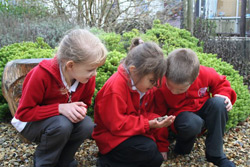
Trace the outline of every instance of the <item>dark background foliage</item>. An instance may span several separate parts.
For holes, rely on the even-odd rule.
[[[194,36],[199,39],[199,46],[203,46],[205,54],[206,53],[210,53],[217,54],[217,57],[233,65],[235,69],[239,71],[240,75],[242,75],[244,80],[244,84],[248,85],[250,91],[250,54],[249,56],[250,50],[250,38],[242,38],[230,36],[230,34],[225,35],[216,35],[215,32],[216,24],[211,21],[204,19],[197,19],[196,23],[194,27]]]

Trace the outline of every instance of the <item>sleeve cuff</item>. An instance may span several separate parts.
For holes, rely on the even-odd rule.
[[[169,152],[169,148],[167,147],[161,147],[159,144],[158,147],[159,152]]]
[[[149,120],[148,119],[144,119],[144,127],[146,132],[148,132],[150,129],[149,124]]]

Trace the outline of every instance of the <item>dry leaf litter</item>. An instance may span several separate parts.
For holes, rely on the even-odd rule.
[[[37,144],[31,143],[24,143],[20,138],[16,130],[8,123],[0,123],[0,167],[29,167],[33,166],[33,154]],[[234,161],[237,167],[250,167],[250,119],[248,118],[245,122],[241,123],[236,127],[231,129],[225,134],[224,139],[224,150],[226,154],[230,160]],[[194,148],[191,154],[183,156],[177,156],[172,153],[172,150],[174,146],[174,142],[172,142],[170,146],[170,150],[168,160],[163,163],[161,167],[213,167],[214,165],[206,161],[205,156],[205,144],[204,146],[205,137],[201,135],[197,140],[194,146]],[[98,150],[93,140],[86,140],[81,146],[79,150],[76,154],[76,158],[79,163],[79,167],[95,167],[97,158]]]

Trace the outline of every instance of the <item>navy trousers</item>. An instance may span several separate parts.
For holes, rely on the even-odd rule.
[[[205,143],[206,147],[206,154],[215,157],[224,157],[225,155],[223,151],[223,137],[227,120],[228,120],[228,114],[224,102],[224,98],[218,97],[214,97],[209,99],[199,111],[195,113],[186,111],[179,114],[176,118],[174,124],[175,128],[177,131],[177,136],[175,148],[175,152],[178,154],[186,154],[190,153],[193,147],[196,138],[198,134],[200,134],[203,128],[207,128],[207,134]]]
[[[151,139],[147,137],[140,135],[136,136],[131,137],[120,144],[110,152],[104,155],[100,154],[97,163],[97,167],[160,167],[163,161],[163,157],[159,151],[158,151],[156,143]]]
[[[63,115],[59,115],[45,119],[45,120],[33,122],[29,122],[21,133],[24,137],[33,142],[36,142],[38,145],[35,152],[34,158],[34,162],[35,162],[34,166],[39,167],[55,167],[53,166],[62,167],[76,167],[77,163],[74,159],[74,156],[76,152],[85,139],[90,138],[93,131],[94,125],[91,118],[87,116],[82,121],[77,123],[73,123]]]

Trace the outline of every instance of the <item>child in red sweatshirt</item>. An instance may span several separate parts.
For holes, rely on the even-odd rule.
[[[162,78],[165,72],[165,63],[162,51],[157,44],[150,42],[143,42],[137,38],[132,41],[132,47],[128,54],[119,67],[117,72],[110,77],[96,96],[94,120],[95,120],[96,126],[92,135],[95,140],[100,152],[97,165],[103,167],[107,166],[114,167],[142,166],[153,167],[160,167],[166,154],[168,143],[160,143],[158,138],[154,135],[159,129],[157,128],[163,129],[171,124],[175,117],[171,116],[160,122],[156,119],[159,115],[154,114],[154,103],[153,103],[155,88],[158,82],[158,79]]]
[[[15,116],[12,120],[13,126],[27,139],[38,144],[34,157],[34,166],[38,167],[43,166],[73,167],[77,167],[77,162],[74,158],[75,153],[85,139],[90,138],[94,127],[93,120],[87,115],[87,108],[91,103],[91,99],[94,93],[95,87],[95,78],[97,68],[105,62],[107,53],[106,49],[99,39],[87,30],[80,29],[76,29],[69,32],[62,40],[59,46],[56,56],[52,59],[48,60],[44,60],[31,70],[27,75],[23,84],[22,95]]]
[[[207,128],[206,145],[206,151],[205,151],[207,160],[221,167],[235,167],[234,163],[227,159],[223,151],[223,137],[227,120],[228,120],[228,113],[232,108],[232,106],[236,100],[236,93],[230,86],[230,84],[226,77],[218,74],[214,69],[203,66],[200,65],[197,55],[190,49],[177,49],[169,54],[166,65],[167,67],[165,77],[162,81],[162,86],[157,90],[156,94],[157,113],[160,115],[174,115],[177,117],[171,126],[172,130],[177,133],[177,137],[174,152],[177,154],[189,154],[193,147],[197,135],[200,134],[203,128]]]

